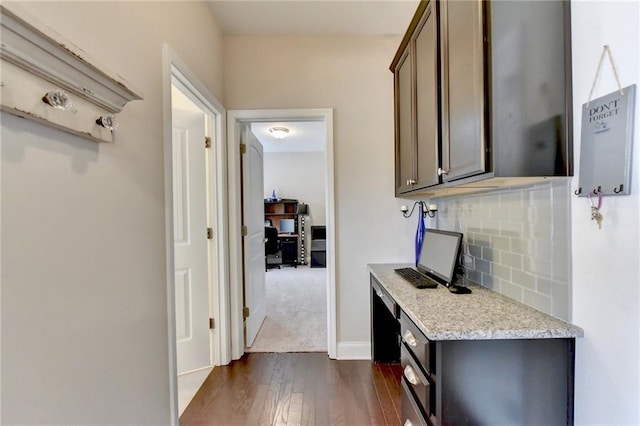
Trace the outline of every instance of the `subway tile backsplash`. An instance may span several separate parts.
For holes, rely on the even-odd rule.
[[[464,250],[473,260],[473,266],[465,266],[465,274],[471,280],[557,318],[569,321],[570,304],[570,273],[569,180],[538,183],[527,187],[504,188],[496,191],[430,200],[438,204],[439,210],[436,220],[438,229],[464,232]]]

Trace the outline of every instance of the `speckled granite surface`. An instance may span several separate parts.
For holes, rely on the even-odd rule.
[[[571,338],[582,337],[584,332],[581,328],[557,319],[476,284],[468,284],[473,293],[465,295],[452,294],[442,285],[435,289],[416,289],[395,272],[394,268],[410,266],[406,264],[368,264],[370,271],[407,314],[425,334],[431,340],[478,340],[503,339]]]

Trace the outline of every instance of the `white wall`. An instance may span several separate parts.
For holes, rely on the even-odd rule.
[[[222,93],[222,38],[205,2],[24,2],[20,5],[139,89],[146,99],[128,104],[119,116],[120,124],[113,144],[98,144],[3,114],[2,119],[2,414],[1,424],[161,425],[170,424],[167,294],[165,251],[164,182],[162,114],[162,43],[167,42],[220,100]]]
[[[310,216],[307,221],[307,225],[325,225],[326,221],[325,158],[323,152],[264,152],[264,194],[265,198],[271,197],[273,189],[278,197],[298,200],[302,203],[308,204]]]
[[[411,259],[414,222],[405,220],[398,209],[402,201],[394,199],[393,102],[393,79],[388,67],[400,42],[400,37],[225,37],[225,106],[229,109],[308,108],[334,108],[335,193],[336,197],[337,315],[338,357],[343,346],[367,355],[369,340],[369,280],[366,263]]]
[[[636,109],[631,196],[604,197],[602,211],[604,218],[600,231],[591,220],[588,203],[585,198],[572,197],[573,322],[585,329],[585,337],[577,340],[576,357],[576,424],[591,425],[640,425],[640,185],[640,108],[636,98]],[[587,101],[603,45],[608,44],[612,50],[623,86],[640,83],[640,2],[586,2],[572,2],[573,48],[574,142],[576,177],[579,173],[581,110],[582,104]],[[598,97],[616,90],[617,86],[609,63],[605,62],[594,97]],[[577,189],[578,179],[574,177],[573,190]]]

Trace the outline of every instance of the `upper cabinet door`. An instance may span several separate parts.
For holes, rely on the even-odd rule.
[[[571,73],[570,2],[548,0],[544,1],[497,1],[491,3],[488,15],[491,24],[489,42],[491,60],[491,137],[494,163],[492,172],[499,176],[570,176],[572,172],[571,134],[572,124]]]
[[[438,169],[438,148],[439,142],[438,109],[439,100],[438,91],[438,58],[435,2],[430,2],[416,30],[414,46],[415,50],[416,102],[416,183],[413,189],[419,189],[439,184]]]
[[[484,110],[485,112],[483,1],[476,1],[449,0],[440,2],[443,93],[442,107],[443,117],[443,161],[441,173],[445,182],[486,172],[486,144]]]
[[[396,165],[396,193],[401,194],[410,191],[415,181],[414,166],[413,108],[412,107],[413,100],[412,89],[413,85],[412,76],[412,69],[411,50],[409,45],[400,60],[394,73],[395,87],[395,134],[396,141],[395,145]]]

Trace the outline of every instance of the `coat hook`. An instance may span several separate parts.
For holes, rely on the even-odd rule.
[[[621,193],[623,190],[623,184],[620,184],[619,187],[615,188],[614,188],[613,192],[617,194],[617,193]]]
[[[117,129],[119,124],[114,115],[110,114],[100,116],[96,121],[96,125],[97,124],[103,127],[108,130],[113,131]]]
[[[56,89],[48,92],[42,97],[42,101],[52,107],[58,109],[63,110],[67,110],[71,109],[72,105],[71,99],[67,93],[60,89]]]
[[[599,186],[593,190],[593,194],[597,194],[601,192],[601,186]]]
[[[582,193],[582,189],[580,186],[578,189],[574,191],[575,196],[576,195],[580,195]]]

